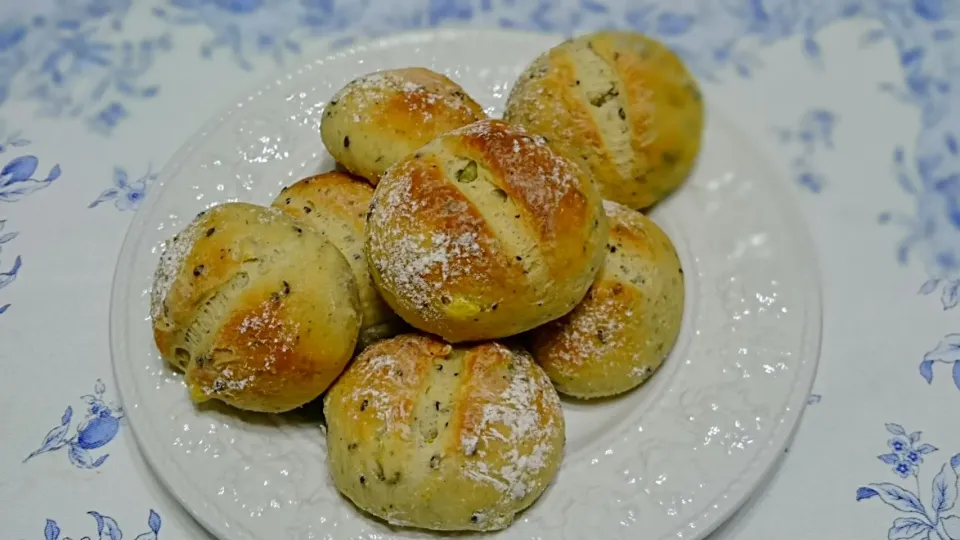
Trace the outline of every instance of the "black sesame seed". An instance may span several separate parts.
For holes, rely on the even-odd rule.
[[[289,295],[290,293],[290,287],[288,282],[287,281],[283,281],[283,294],[285,295]]]
[[[440,409],[440,405],[441,405],[439,401],[435,401],[435,410],[439,411]]]
[[[626,114],[623,108],[618,109],[618,113],[619,117],[623,120],[626,120]]]
[[[477,514],[473,514],[470,519],[471,523],[478,523],[479,519],[479,517]]]
[[[364,475],[360,475],[359,480],[361,485],[365,485],[366,481],[366,479]]]
[[[616,246],[609,246],[609,249],[610,253],[616,253],[617,251],[617,250]]]
[[[203,264],[196,266],[193,271],[193,275],[196,276],[201,276],[204,271],[205,268]]]
[[[369,404],[369,401],[366,399],[365,398],[361,404],[360,409],[361,411],[365,411]]]
[[[211,227],[206,232],[206,237],[209,237],[215,233],[216,229],[217,228]]]
[[[292,199],[290,198],[286,198],[285,201],[286,204],[290,204]]]
[[[349,148],[350,144],[350,140],[349,136],[345,136],[343,140],[343,144],[344,148]]]
[[[303,209],[306,214],[308,214],[312,212],[312,209],[309,207],[304,206]]]

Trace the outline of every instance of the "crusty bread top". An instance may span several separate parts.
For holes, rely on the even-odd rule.
[[[581,169],[552,151],[541,138],[498,120],[484,120],[445,134],[388,170],[382,177],[368,215],[367,244],[370,261],[388,287],[420,308],[425,320],[442,318],[443,310],[429,300],[439,287],[454,300],[462,293],[466,298],[481,290],[515,295],[518,284],[531,284],[545,296],[550,284],[581,280],[588,273],[583,293],[602,259],[602,245],[606,235],[606,220],[594,183]]]
[[[679,185],[689,172],[699,150],[703,121],[703,105],[698,85],[679,57],[663,44],[635,32],[603,31],[572,38],[542,54],[522,74],[510,94],[504,118],[545,136],[559,152],[583,165],[595,175],[605,198],[616,200],[635,208],[644,208],[656,202]]]
[[[255,248],[256,236],[249,234],[249,221],[273,226],[277,221],[292,226],[296,226],[294,220],[277,209],[262,207],[247,203],[238,202],[225,205],[218,205],[200,213],[181,231],[164,244],[151,291],[151,314],[155,322],[166,317],[176,324],[182,323],[180,317],[193,311],[192,302],[206,293],[224,286],[235,275],[237,262],[257,257],[249,252]],[[224,253],[218,264],[199,267],[189,264],[188,257],[193,252],[197,242],[203,239],[210,243],[213,249]],[[194,273],[193,278],[185,279],[188,273]]]
[[[305,178],[289,186],[284,187],[273,203],[274,206],[306,221],[316,218],[316,211],[347,223],[356,231],[363,231],[366,215],[373,192],[373,187],[363,179],[344,172],[333,171]],[[294,198],[299,199],[305,204],[295,208],[290,208]],[[334,241],[325,230],[320,230],[329,240]]]
[[[422,133],[425,128],[432,128],[431,120],[452,121],[461,126],[485,117],[483,109],[465,93],[459,85],[446,76],[424,68],[410,67],[367,74],[348,84],[331,99],[331,105],[336,105],[345,99],[349,99],[355,122],[368,121],[377,122],[380,117],[391,118],[390,129]],[[407,119],[411,124],[395,125],[393,120]]]
[[[337,413],[338,437],[358,441],[379,440],[381,446],[401,461],[394,463],[386,457],[382,458],[385,474],[424,479],[425,471],[442,467],[443,474],[452,474],[493,487],[504,500],[520,501],[539,492],[553,475],[540,470],[558,465],[564,442],[564,421],[558,397],[546,376],[534,363],[528,353],[491,341],[456,348],[435,338],[418,334],[407,334],[371,345],[351,365],[325,398],[328,418]]]
[[[158,266],[153,294],[153,324],[155,344],[165,359],[185,371],[185,379],[195,402],[218,398],[242,409],[275,412],[289,410],[316,398],[339,375],[354,350],[360,328],[361,317],[356,283],[345,258],[333,245],[300,221],[276,209],[238,202],[223,203],[200,214],[169,244]]]
[[[406,68],[370,73],[350,82],[333,97],[325,109],[321,123],[321,138],[333,157],[347,169],[375,184],[386,169],[441,134],[485,118],[485,112],[461,87],[447,77],[423,68]]]

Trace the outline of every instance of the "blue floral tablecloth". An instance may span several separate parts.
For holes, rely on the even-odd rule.
[[[824,290],[824,341],[817,383],[795,440],[775,475],[715,538],[726,539],[960,539],[960,509],[956,506],[960,460],[960,83],[960,0],[143,0],[40,0],[4,3],[0,8],[0,391],[4,414],[0,460],[0,538],[201,539],[205,534],[155,480],[139,456],[112,381],[107,322],[113,265],[133,212],[148,195],[160,166],[212,113],[281,66],[295,67],[326,48],[403,30],[452,25],[499,26],[570,34],[605,27],[631,28],[658,36],[680,52],[699,77],[741,89],[749,103],[753,81],[804,79],[810,100],[771,114],[768,124],[818,247]],[[789,66],[765,61],[772,50],[796,58]]]

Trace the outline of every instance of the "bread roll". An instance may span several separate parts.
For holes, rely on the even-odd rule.
[[[407,334],[372,345],[356,359],[325,397],[327,427],[328,464],[338,490],[362,509],[393,524],[437,530],[496,530],[509,526],[516,513],[529,506],[542,494],[559,469],[564,447],[564,419],[557,394],[547,378],[526,353],[494,342],[455,347],[430,336]]]
[[[637,33],[605,31],[579,37],[565,42],[537,58],[521,76],[509,97],[504,116],[506,121],[523,126],[545,137],[558,152],[586,168],[597,180],[603,197],[639,209],[651,206],[676,189],[687,178],[699,151],[704,120],[704,109],[698,85],[679,58],[661,43]]]
[[[366,250],[373,278],[387,303],[410,325],[454,342],[500,338],[523,332],[568,313],[583,298],[602,262],[608,229],[600,198],[588,174],[556,154],[540,139],[498,120],[485,120],[441,136],[385,172],[375,192],[366,227]]]
[[[405,68],[368,74],[350,83],[334,96],[327,106],[321,122],[321,134],[323,142],[333,157],[350,171],[376,184],[384,171],[403,157],[413,152],[440,134],[486,118],[483,108],[466,94],[460,86],[445,76],[423,68]]]
[[[399,333],[404,326],[396,315],[380,297],[369,273],[363,250],[365,220],[374,189],[362,179],[338,172],[329,172],[304,179],[282,190],[272,205],[307,223],[340,250],[351,266],[358,288],[363,318],[359,340],[362,347],[378,339],[382,339]]]
[[[174,366],[184,371],[190,395],[196,403],[217,399],[240,409],[267,412],[289,411],[318,397],[342,371],[354,350],[361,323],[360,305],[355,279],[346,260],[335,247],[303,223],[275,209],[237,202],[222,204],[200,214],[168,244],[160,259],[152,294],[152,314],[155,342],[161,354]]]
[[[570,315],[530,332],[531,352],[561,393],[580,398],[596,398],[623,393],[644,383],[660,366],[669,353],[679,334],[684,306],[684,285],[683,272],[674,246],[664,232],[650,219],[617,203],[604,201],[610,224],[610,237],[607,244],[608,254],[603,268],[583,302]]]

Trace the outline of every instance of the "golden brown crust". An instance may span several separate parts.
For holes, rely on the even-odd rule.
[[[385,300],[405,320],[413,326],[454,342],[504,337],[522,332],[567,313],[583,297],[602,261],[606,227],[600,199],[590,179],[573,164],[555,155],[543,142],[501,121],[486,120],[443,135],[387,171],[375,193],[366,229],[366,249],[372,275]]]
[[[589,236],[598,218],[593,211],[596,207],[596,198],[592,180],[572,163],[554,153],[541,138],[527,133],[498,120],[474,124],[456,131],[457,137],[449,139],[444,148],[453,155],[475,159],[491,172],[489,179],[518,206],[523,221],[536,236],[534,240],[550,268],[560,273],[559,278],[571,267],[575,269],[584,256],[580,246],[589,241]]]
[[[605,397],[625,392],[642,384],[658,369],[671,350],[679,333],[684,308],[684,285],[682,269],[674,248],[666,234],[650,219],[621,205],[607,201],[606,206],[611,228],[607,258],[603,269],[585,299],[568,315],[529,333],[532,354],[561,393],[581,398]]]
[[[504,117],[509,122],[521,125],[546,137],[558,152],[584,166],[597,180],[604,197],[637,208],[648,208],[677,188],[689,174],[699,151],[703,127],[703,105],[698,86],[679,58],[661,43],[636,33],[604,31],[578,37],[553,48],[533,62],[519,79],[510,95]]]
[[[380,296],[371,278],[363,251],[365,220],[373,194],[373,188],[361,178],[340,172],[330,172],[303,179],[281,191],[272,205],[309,225],[339,249],[350,265],[358,285],[363,317],[361,333],[361,346],[372,340],[386,338],[401,328],[398,318]]]
[[[526,353],[488,342],[458,348],[426,335],[409,334],[376,343],[364,351],[331,389],[324,401],[328,427],[328,462],[338,489],[361,508],[395,524],[439,530],[495,530],[508,526],[514,515],[539,497],[556,473],[564,448],[564,423],[559,401],[548,379]]]
[[[321,123],[321,136],[328,150],[346,169],[376,184],[384,171],[404,156],[415,151],[438,135],[487,117],[482,107],[466,94],[460,86],[447,77],[423,68],[405,68],[367,74],[348,84],[328,104]]]
[[[163,357],[183,371],[192,398],[197,402],[217,399],[244,410],[280,412],[292,409],[316,398],[341,373],[355,346],[360,325],[359,301],[355,281],[345,259],[334,246],[297,220],[277,210],[244,203],[224,203],[198,216],[167,248],[158,267],[153,296],[153,318],[155,341]]]
[[[328,172],[305,178],[283,189],[273,202],[273,206],[307,222],[316,215],[312,213],[319,210],[349,224],[354,230],[362,231],[365,224],[365,220],[374,189],[362,178],[341,172]],[[302,205],[295,204],[298,199],[304,201]]]

